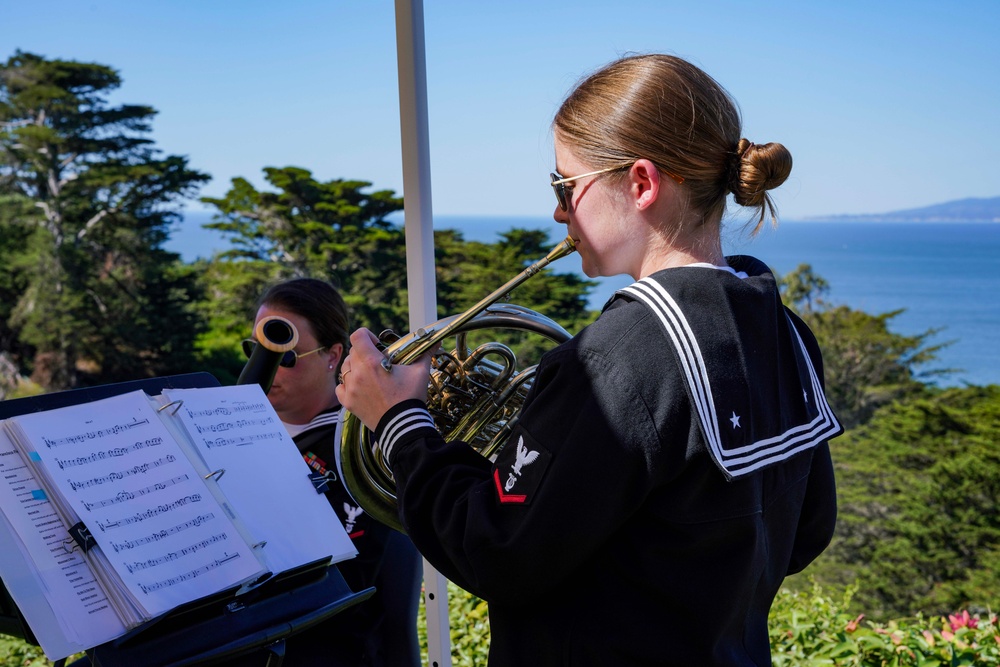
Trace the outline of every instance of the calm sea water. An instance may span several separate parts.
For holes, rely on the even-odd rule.
[[[950,386],[968,384],[982,385],[1000,383],[1000,223],[849,223],[784,221],[777,230],[765,232],[752,241],[734,229],[724,236],[725,253],[756,255],[780,274],[788,273],[801,264],[807,264],[830,284],[828,300],[874,314],[900,310],[904,311],[889,322],[892,331],[908,335],[941,329],[929,339],[931,343],[955,342],[940,351],[938,362],[929,367],[960,369],[939,384]],[[441,216],[435,219],[435,229],[459,229],[467,240],[495,242],[499,234],[514,227],[547,230],[554,244],[565,236],[565,227],[547,218],[506,218]],[[188,217],[167,247],[188,261],[225,246],[212,232],[199,228],[208,217],[198,214]],[[632,282],[627,276],[602,279],[590,298],[591,307],[600,308],[615,290]],[[571,255],[552,266],[555,271],[582,273],[578,255]]]

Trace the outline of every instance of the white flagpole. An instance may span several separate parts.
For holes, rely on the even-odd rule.
[[[404,219],[406,246],[410,331],[437,320],[436,290],[430,168],[425,54],[422,0],[396,0],[395,7],[403,173]],[[451,667],[447,580],[424,559],[424,597],[428,643],[428,667]]]

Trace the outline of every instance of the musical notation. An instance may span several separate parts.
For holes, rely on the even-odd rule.
[[[95,522],[102,532],[131,525],[140,523],[174,511],[191,503],[197,503],[202,501],[202,495],[199,493],[194,493],[182,497],[177,500],[170,503],[161,504],[119,519],[108,521],[103,521],[99,520]]]
[[[181,533],[186,530],[197,527],[215,518],[214,514],[210,512],[195,517],[192,519],[165,529],[159,530],[144,536],[135,539],[118,542],[113,540],[109,542],[116,553],[137,548],[149,544],[155,543],[170,537]]]
[[[81,504],[86,510],[90,511],[96,508],[102,508],[130,501],[138,497],[164,490],[169,487],[186,481],[191,478],[189,474],[185,474],[133,491],[122,491],[110,498],[99,500],[94,502],[82,501]]]
[[[142,592],[148,594],[194,579],[215,569],[221,567],[234,560],[240,558],[239,554],[230,554],[226,551],[223,556],[210,562],[205,565],[182,574],[172,577],[150,584],[139,583],[139,587]]]
[[[197,433],[214,432],[222,432],[274,425],[275,421],[273,417],[266,417],[261,419],[241,419],[229,422],[221,422],[210,424],[196,424]]]
[[[26,595],[45,600],[42,617],[60,638],[75,626],[49,621],[50,609],[66,607],[63,600],[72,600],[74,615],[97,618],[103,610],[117,625],[112,637],[102,635],[88,646],[105,642],[129,628],[204,596],[259,579],[264,572],[282,572],[324,558],[342,559],[355,553],[347,535],[313,530],[316,524],[337,524],[329,504],[309,484],[298,452],[259,385],[166,390],[157,397],[138,390],[80,404],[14,417],[1,424],[12,439],[7,458],[18,458],[44,485],[28,488],[7,469],[1,477],[13,498],[23,495],[24,530],[35,539],[30,552],[18,551],[25,563],[54,562],[41,576],[56,572],[41,586],[30,577],[22,577]],[[260,488],[283,488],[280,499],[260,492]],[[43,520],[39,512],[49,504],[59,510]],[[82,569],[64,575],[77,562]]]
[[[93,430],[58,438],[42,437],[43,443],[50,449],[57,447],[68,445],[76,445],[101,438],[116,437],[133,429],[145,426],[150,423],[150,419],[140,419],[134,417],[130,422],[114,425],[104,428]]]
[[[246,434],[239,437],[227,438],[202,439],[205,445],[208,449],[232,446],[242,446],[251,445],[264,442],[277,441],[281,440],[283,436],[279,433],[270,433]]]
[[[177,460],[176,456],[169,454],[163,457],[119,471],[113,471],[104,476],[92,478],[88,480],[80,481],[67,480],[71,489],[75,491],[80,489],[98,485],[109,484],[121,481],[128,477],[147,473],[151,470],[173,463]]]
[[[228,416],[233,414],[254,413],[268,412],[268,406],[261,402],[257,402],[235,401],[231,405],[223,406],[217,406],[209,408],[195,409],[187,408],[186,411],[189,417],[195,419],[207,417],[222,416]]]
[[[134,561],[125,565],[129,572],[133,573],[162,565],[196,553],[214,544],[228,540],[229,536],[225,533],[219,533],[210,536],[198,542],[185,547],[181,549],[168,552],[161,556],[140,561]]]
[[[324,513],[331,506],[314,503],[320,497],[303,466],[301,455],[258,384],[192,390],[170,389],[164,391],[163,401],[185,401],[177,416],[209,471],[226,471],[224,476],[214,475],[209,487],[224,494],[234,507],[240,507],[240,517],[254,545],[267,543],[266,548],[255,547],[270,568],[279,571],[303,564],[310,553],[314,557],[353,548],[345,531],[315,531],[313,523],[301,514],[300,508],[308,506]],[[282,488],[281,494],[261,494],[261,488]],[[293,542],[274,538],[291,532],[297,536]],[[216,426],[221,423],[232,424],[234,429],[221,432]],[[259,414],[252,412],[258,408],[265,410]]]
[[[63,469],[96,463],[111,459],[120,458],[142,450],[151,447],[162,445],[164,441],[161,437],[154,437],[143,441],[139,441],[127,447],[115,447],[95,452],[85,456],[81,456],[65,459],[54,457],[54,460],[60,469]]]

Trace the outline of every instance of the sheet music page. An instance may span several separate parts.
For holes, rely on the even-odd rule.
[[[129,592],[149,616],[156,616],[180,605],[245,581],[263,570],[258,560],[157,414],[142,390],[93,402],[10,418],[22,431],[21,444],[32,442],[36,451],[31,453],[46,469],[54,485],[85,524]]]
[[[26,619],[44,651],[51,660],[57,660],[111,640],[127,631],[97,583],[79,548],[66,532],[66,528],[5,430],[0,429],[0,504],[4,515],[0,523],[0,574],[9,593]]]
[[[218,483],[248,529],[267,543],[264,549],[269,563],[277,573],[331,555],[334,562],[355,556],[357,552],[325,496],[317,492],[309,478],[310,470],[258,384],[233,386],[190,389],[167,389],[162,394],[171,401],[183,401],[176,413],[211,470],[225,470]]]

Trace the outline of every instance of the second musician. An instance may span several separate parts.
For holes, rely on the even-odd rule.
[[[348,317],[345,301],[333,286],[321,280],[305,278],[275,284],[262,296],[254,324],[271,315],[291,321],[300,336],[295,349],[285,353],[267,396],[312,471],[327,475],[328,486],[327,497],[357,549],[359,556],[336,565],[353,591],[375,586],[375,596],[288,640],[283,664],[295,667],[326,665],[332,667],[417,667],[420,663],[417,627],[421,565],[419,554],[406,536],[375,521],[354,502],[336,473],[336,432],[341,410],[335,391],[347,345]],[[248,357],[254,342],[245,341]]]

